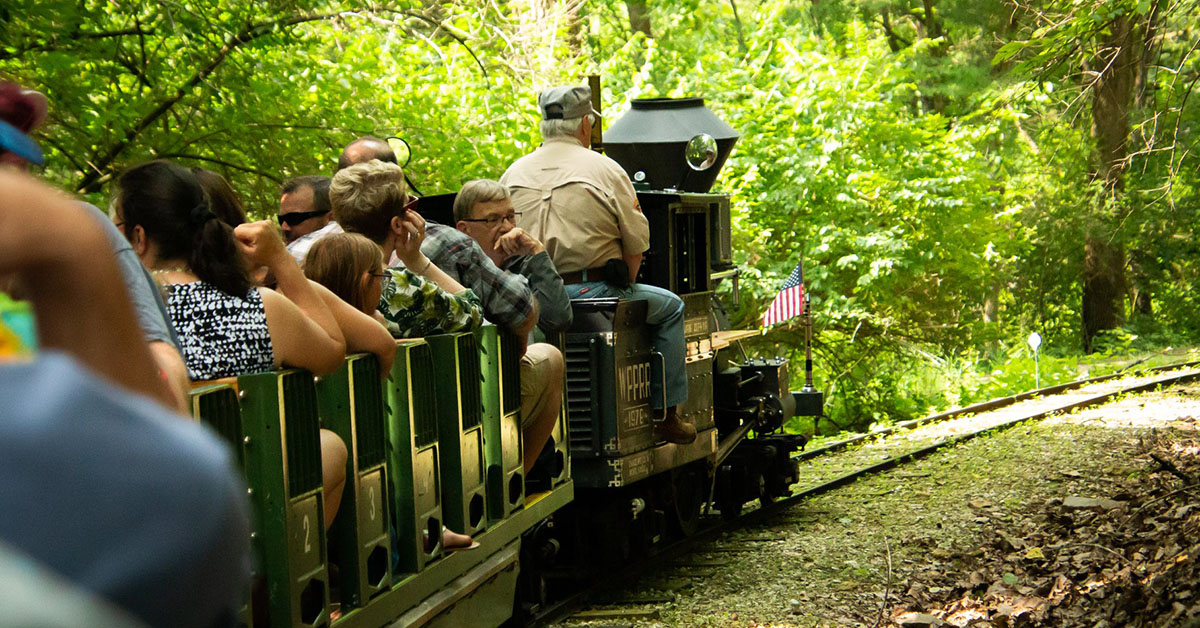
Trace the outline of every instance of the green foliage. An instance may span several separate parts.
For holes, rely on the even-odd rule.
[[[341,147],[358,135],[401,136],[414,148],[407,172],[423,193],[451,192],[467,179],[499,176],[507,165],[539,143],[533,97],[539,88],[601,73],[606,121],[616,120],[637,97],[698,95],[742,136],[715,187],[732,195],[736,260],[743,268],[739,304],[721,287],[735,327],[751,328],[797,261],[803,259],[814,312],[817,377],[834,424],[860,428],[1031,386],[1033,373],[1023,338],[1036,329],[1046,340],[1042,383],[1069,376],[1078,366],[1070,349],[1079,345],[1084,235],[1099,230],[1128,252],[1132,290],[1151,297],[1151,311],[1130,316],[1128,350],[1186,342],[1200,335],[1196,154],[1191,151],[1200,122],[1192,93],[1200,63],[1187,30],[1195,21],[1195,0],[1049,0],[1029,7],[1002,0],[860,0],[736,2],[724,0],[652,0],[648,4],[652,36],[630,30],[625,2],[561,3],[376,2],[364,0],[190,0],[179,3],[15,0],[0,11],[0,75],[45,90],[52,102],[51,122],[38,134],[50,157],[43,176],[103,206],[107,183],[125,166],[160,156],[226,174],[257,216],[275,213],[278,183],[294,175],[331,172]],[[1084,69],[1098,57],[1113,19],[1157,20],[1156,51],[1132,117],[1131,155],[1120,196],[1091,183],[1094,151]],[[759,354],[801,358],[803,332],[794,320],[748,347]]]

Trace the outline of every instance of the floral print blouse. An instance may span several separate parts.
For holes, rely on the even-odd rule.
[[[404,268],[389,268],[384,271],[390,276],[384,279],[382,292],[378,310],[387,321],[386,326],[393,336],[399,338],[411,338],[437,334],[476,330],[483,322],[483,313],[479,297],[470,288],[451,295],[431,281],[426,280]]]

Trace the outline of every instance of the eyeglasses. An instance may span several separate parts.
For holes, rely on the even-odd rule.
[[[328,213],[328,210],[319,210],[308,212],[293,212],[285,214],[279,214],[277,218],[281,225],[286,224],[293,227],[311,218],[317,217]]]
[[[373,277],[382,279],[386,279],[392,277],[391,273],[385,270],[386,271],[374,272],[368,273]]]
[[[480,223],[484,223],[488,228],[492,228],[505,221],[509,222],[515,226],[517,218],[522,215],[522,212],[512,212],[502,216],[492,216],[487,218],[469,219],[461,219],[465,222]]]

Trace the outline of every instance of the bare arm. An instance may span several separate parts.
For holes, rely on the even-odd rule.
[[[410,210],[404,216],[401,223],[404,233],[399,235],[396,243],[395,252],[397,256],[408,270],[426,280],[432,282],[445,291],[454,295],[466,289],[463,285],[435,265],[420,249],[425,237],[426,226],[423,217]]]
[[[402,258],[406,268],[415,274],[437,285],[445,291],[454,295],[466,289],[463,285],[433,263],[423,254],[418,249],[417,256],[410,265],[408,261]]]
[[[295,305],[325,333],[331,346],[344,355],[345,349],[345,339],[334,317],[323,299],[319,296],[286,249],[272,225],[267,220],[254,223],[242,224],[235,228],[234,233],[244,254],[252,267],[256,265],[269,267],[276,279],[278,291]]]
[[[9,171],[0,171],[0,274],[12,273],[19,277],[34,308],[41,347],[68,352],[97,374],[126,389],[158,399],[164,398],[167,394],[136,319],[108,242],[85,210],[27,176]]]
[[[345,359],[344,344],[334,344],[323,330],[297,306],[283,295],[267,288],[258,288],[264,306],[276,367],[293,367],[307,369],[318,375],[331,372],[341,367]]]
[[[165,381],[169,395],[163,397],[164,403],[168,403],[172,407],[190,416],[188,405],[189,392],[191,385],[186,366],[178,350],[171,344],[161,341],[150,341],[149,346],[150,352],[157,366]]]
[[[313,282],[313,286],[329,308],[346,338],[347,352],[369,352],[375,354],[379,361],[382,373],[385,377],[390,373],[396,350],[395,341],[385,327],[372,317],[355,308],[318,283]]]

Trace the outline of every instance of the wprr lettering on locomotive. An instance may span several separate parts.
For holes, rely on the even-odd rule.
[[[624,366],[618,369],[618,388],[623,401],[627,403],[634,403],[647,398],[650,394],[650,362],[641,362]]]

